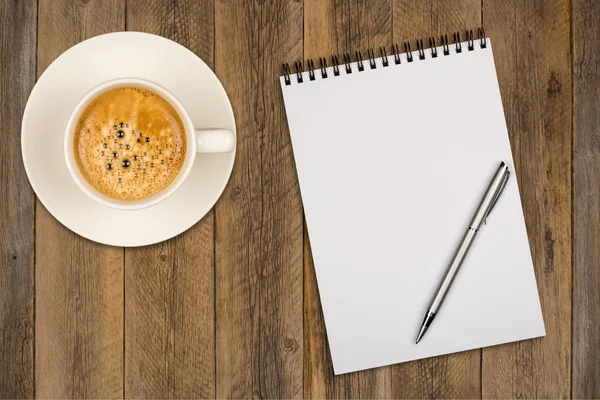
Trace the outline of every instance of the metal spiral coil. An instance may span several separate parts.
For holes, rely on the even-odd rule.
[[[367,49],[369,61],[370,67],[371,69],[375,69],[376,67],[375,53],[374,53],[373,49]]]
[[[393,44],[392,47],[392,52],[394,55],[394,60],[396,65],[401,64],[401,60],[400,53],[399,49],[398,44]]]
[[[459,32],[455,32],[454,34],[453,32],[453,39],[456,53],[461,53],[462,51],[462,46],[460,38],[460,34]]]
[[[344,53],[343,56],[346,74],[350,74],[352,73],[351,62],[351,58],[349,53]]]
[[[307,62],[309,70],[309,78],[312,82],[313,81],[315,80],[314,67],[314,63],[312,59],[307,60]]]
[[[437,58],[437,49],[434,37],[429,37],[429,47],[431,51],[431,57],[433,58]]]
[[[410,44],[409,42],[404,42],[404,46],[405,52],[407,59],[408,62],[413,62],[413,57]]]
[[[375,56],[375,49],[367,49],[367,59],[363,59],[361,51],[355,51],[355,59],[357,72],[362,72],[366,69],[364,62],[368,60],[369,69],[374,69],[378,67],[377,58],[380,59],[380,66],[385,67],[390,66],[387,48],[383,45],[379,50],[379,57]],[[428,48],[424,47],[424,39],[416,39],[416,55],[419,60],[425,60],[428,54],[431,58],[439,58],[438,49],[435,36],[427,38]],[[460,32],[452,32],[452,44],[446,34],[440,35],[440,45],[442,56],[450,55],[450,47],[453,46],[455,54],[463,52],[460,36]],[[390,57],[393,57],[395,66],[402,64],[402,54],[408,63],[415,61],[410,42],[403,42],[404,53],[400,53],[400,46],[395,43],[391,45]],[[339,57],[335,53],[331,57],[333,76],[340,76],[340,66],[344,66],[345,74],[352,74],[353,62],[350,52],[342,53],[343,64],[339,62]],[[477,30],[477,38],[474,37],[473,30],[466,30],[466,51],[473,51],[477,40],[481,49],[487,49],[487,40],[484,29],[480,26]],[[306,60],[307,70],[304,72],[302,60],[294,62],[294,71],[297,83],[303,83],[304,79],[302,74],[307,71],[310,82],[316,80],[315,65],[312,59]],[[292,85],[292,72],[289,64],[285,63],[281,65],[285,85]],[[326,57],[319,57],[319,65],[321,79],[328,79],[328,66]]]
[[[441,36],[441,43],[442,45],[443,55],[449,55],[449,43],[447,35],[445,35],[445,34]]]
[[[358,69],[361,73],[364,69],[364,66],[362,58],[362,55],[360,51],[358,51],[354,54],[356,55]]]
[[[380,47],[380,58],[382,61],[382,63],[383,67],[387,67],[389,65],[389,61],[387,56],[387,52],[385,48],[386,47]]]
[[[480,46],[483,50],[484,49],[487,47],[487,40],[485,34],[484,28],[483,27],[479,27],[481,28],[478,28],[478,37],[480,41]]]
[[[282,64],[282,68],[284,79],[285,85],[289,85],[291,84],[290,75],[290,69],[289,64],[285,63]]]
[[[422,39],[420,39],[416,41],[417,45],[417,50],[419,55],[419,59],[422,60],[426,59],[425,58],[425,53]]]
[[[325,57],[320,57],[319,59],[319,63],[320,65],[322,78],[324,79],[328,77],[327,72],[327,62]]]
[[[335,76],[339,76],[339,60],[337,56],[338,55],[332,55],[332,62],[334,74]]]
[[[303,70],[301,61],[296,61],[295,63],[294,61],[296,74],[297,76],[297,82],[299,83],[303,83],[303,79],[302,74]]]
[[[471,51],[474,49],[473,36],[473,32],[474,31],[470,30],[466,32],[467,34],[467,46],[469,51]]]

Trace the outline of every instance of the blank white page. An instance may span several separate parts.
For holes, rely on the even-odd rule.
[[[450,46],[450,55],[444,56],[440,47],[436,59],[426,50],[426,60],[420,60],[416,51],[410,64],[403,54],[399,66],[390,55],[388,68],[378,58],[376,70],[366,62],[362,73],[353,62],[351,75],[342,66],[338,77],[330,67],[325,80],[317,68],[313,82],[306,71],[300,84],[293,73],[290,86],[281,82],[317,278],[335,373],[337,374],[531,338],[545,335],[535,276],[491,48],[490,40],[483,50],[476,41],[473,52],[463,42],[460,55]],[[512,174],[506,189],[479,233],[443,305],[422,341],[415,346],[416,335],[429,303],[500,161],[506,161]]]

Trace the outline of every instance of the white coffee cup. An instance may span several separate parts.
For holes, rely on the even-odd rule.
[[[81,190],[94,200],[106,206],[122,210],[138,210],[155,205],[165,200],[179,189],[190,173],[197,154],[202,153],[222,153],[234,150],[236,143],[234,132],[224,129],[196,129],[189,115],[175,96],[164,88],[152,82],[135,78],[123,78],[106,82],[94,88],[81,99],[73,111],[67,123],[64,138],[64,151],[67,167],[72,177]],[[180,117],[185,129],[186,139],[186,153],[184,162],[180,171],[171,184],[157,194],[138,200],[118,200],[105,195],[92,186],[84,177],[78,167],[75,156],[74,136],[76,127],[81,114],[90,103],[100,95],[108,91],[123,87],[133,87],[151,90],[170,103]]]

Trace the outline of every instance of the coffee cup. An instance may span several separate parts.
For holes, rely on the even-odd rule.
[[[78,103],[71,114],[66,126],[64,137],[64,152],[66,164],[71,176],[79,188],[92,199],[108,207],[121,210],[137,210],[153,206],[165,200],[178,190],[187,179],[198,154],[209,153],[221,153],[233,151],[236,144],[235,134],[227,129],[195,127],[190,116],[181,103],[173,94],[158,84],[146,80],[134,78],[123,78],[106,82],[97,86],[87,93]],[[153,92],[167,102],[175,110],[181,121],[185,135],[185,153],[180,170],[171,182],[163,189],[147,197],[136,199],[119,199],[106,195],[100,191],[86,179],[77,162],[74,143],[78,123],[83,112],[94,100],[103,94],[118,88],[135,88]]]

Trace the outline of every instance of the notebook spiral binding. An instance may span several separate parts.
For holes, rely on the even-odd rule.
[[[296,83],[304,83],[304,78],[302,74],[304,72],[302,61],[296,61],[294,64],[294,73],[292,73],[289,63],[283,63],[282,68],[285,85],[292,85],[292,76],[296,74]],[[426,50],[429,50],[429,54],[431,58],[438,58],[438,52],[435,36],[427,38],[428,47],[426,48],[422,39],[417,39],[416,44],[417,52],[419,60],[424,60],[427,55]],[[446,56],[450,54],[450,47],[454,45],[456,53],[462,53],[463,50],[459,31],[452,33],[452,44],[446,34],[440,36],[442,55]],[[338,56],[334,54],[331,58],[334,76],[340,76],[340,67],[342,67],[346,74],[353,74],[352,61],[350,53],[345,53],[342,55],[343,63],[340,63]],[[467,51],[473,51],[475,47],[475,42],[479,41],[479,46],[483,49],[487,47],[487,41],[483,27],[477,28],[477,39],[474,39],[473,30],[466,30]],[[363,59],[361,52],[357,50],[355,57],[358,72],[365,71],[365,64],[368,60],[369,69],[377,69],[375,50],[371,49],[367,49],[367,59]],[[391,51],[395,65],[401,64],[401,54],[399,44],[392,44]],[[322,80],[328,78],[327,66],[327,59],[324,57],[319,57],[319,68]],[[383,67],[389,67],[389,62],[387,49],[383,46],[379,48],[379,57]],[[312,81],[316,79],[315,71],[316,71],[315,65],[313,59],[309,59],[305,62],[308,68],[309,80]],[[411,48],[410,42],[404,41],[403,46],[407,62],[413,62],[414,58]]]

